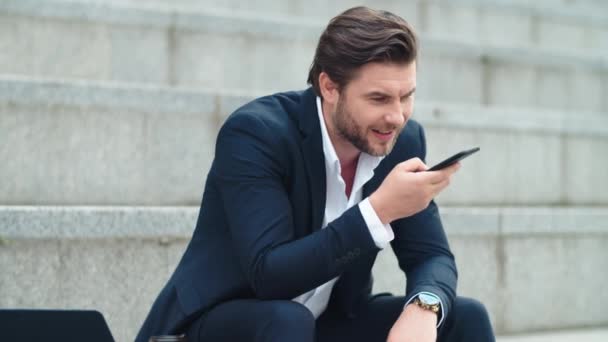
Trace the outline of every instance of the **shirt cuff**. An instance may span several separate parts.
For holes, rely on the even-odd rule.
[[[430,295],[435,297],[439,300],[440,310],[440,317],[436,326],[438,329],[443,322],[445,317],[446,317],[446,313],[444,312],[444,308],[443,303],[440,297],[435,294],[428,292],[419,292],[410,298],[405,305],[404,308],[408,305],[416,298],[421,294],[423,294]]]
[[[391,224],[383,224],[379,218],[377,214],[371,205],[369,198],[367,198],[359,203],[359,208],[364,220],[375,243],[378,248],[382,249],[386,247],[394,238],[394,233],[390,225]]]

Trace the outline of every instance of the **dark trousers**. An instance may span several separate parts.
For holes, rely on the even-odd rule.
[[[316,320],[309,310],[301,304],[291,301],[278,300],[272,301],[248,300],[235,300],[218,305],[191,325],[187,332],[188,342],[209,341],[254,341],[258,342],[277,341],[303,342],[348,341],[386,341],[390,329],[403,310],[405,301],[403,297],[387,296],[371,297],[367,304],[355,318],[349,318],[329,308]],[[450,313],[438,331],[438,342],[495,342],[491,324],[485,307],[476,300],[462,297],[457,297]]]

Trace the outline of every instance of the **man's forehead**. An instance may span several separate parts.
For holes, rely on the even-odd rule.
[[[359,90],[367,94],[376,92],[381,93],[397,93],[401,94],[409,92],[416,86],[416,73],[415,62],[408,65],[387,63],[370,63],[361,67],[358,71],[358,75],[353,81],[357,83]]]

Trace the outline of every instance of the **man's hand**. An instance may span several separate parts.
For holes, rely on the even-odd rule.
[[[438,171],[418,172],[425,171],[429,168],[418,158],[413,158],[396,165],[383,181],[379,188],[369,197],[370,203],[384,225],[398,219],[411,216],[425,209],[433,198],[449,185],[451,176],[460,168],[460,163],[456,163],[449,167]]]
[[[402,313],[391,329],[388,338],[387,342],[436,342],[437,336],[437,314],[429,310],[426,310],[414,304],[409,304]]]

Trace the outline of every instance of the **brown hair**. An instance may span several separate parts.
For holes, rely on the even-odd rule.
[[[343,88],[355,77],[357,69],[368,62],[387,62],[408,64],[416,60],[418,47],[417,39],[411,26],[402,18],[387,11],[379,11],[364,7],[355,7],[345,11],[331,20],[319,40],[309,74],[307,82],[312,85],[317,95],[321,96],[319,85],[319,76],[321,72],[327,73],[331,80],[338,84],[339,89]]]

